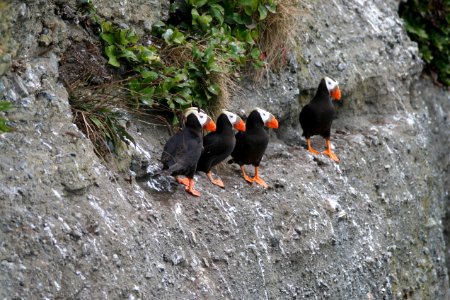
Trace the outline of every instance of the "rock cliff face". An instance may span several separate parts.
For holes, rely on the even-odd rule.
[[[304,1],[297,23],[296,52],[291,54],[289,66],[279,74],[268,74],[261,83],[243,82],[229,109],[249,111],[254,106],[265,107],[281,120],[280,129],[272,133],[272,140],[262,164],[262,176],[272,187],[267,190],[245,184],[236,166],[223,166],[217,170],[226,185],[226,191],[210,185],[203,173],[198,175],[198,187],[203,197],[194,200],[168,178],[149,179],[141,175],[158,168],[158,159],[168,135],[165,128],[135,119],[130,127],[138,145],[129,148],[131,160],[126,163],[136,176],[130,184],[124,174],[108,170],[95,155],[90,141],[73,125],[67,92],[59,78],[59,59],[69,44],[88,39],[74,14],[75,1],[13,1],[9,7],[0,2],[3,13],[0,29],[11,33],[1,59],[0,98],[13,102],[16,108],[8,114],[18,131],[0,135],[0,298],[154,299],[289,299],[293,298],[332,299],[447,299],[449,290],[445,240],[448,236],[449,182],[448,166],[450,94],[424,78],[419,78],[422,66],[415,44],[410,42],[396,13],[397,1]],[[326,74],[340,81],[343,96],[333,128],[332,141],[341,163],[335,164],[325,157],[314,157],[305,151],[298,120],[299,109],[312,97],[320,79]],[[144,31],[158,18],[167,15],[166,1],[129,1],[119,2],[102,0],[96,3],[103,16],[136,26]],[[312,142],[320,148],[324,141],[316,137]]]

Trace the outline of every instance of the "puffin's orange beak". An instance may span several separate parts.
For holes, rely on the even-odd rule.
[[[278,122],[276,118],[272,116],[272,117],[267,123],[266,121],[266,126],[269,128],[274,128],[274,129],[278,128],[279,124],[278,126]]]
[[[216,130],[216,126],[215,122],[211,119],[209,119],[207,123],[206,122],[204,126],[203,127],[203,128],[209,131],[211,131],[211,132]]]
[[[234,124],[234,128],[238,130],[239,131],[245,131],[246,127],[245,129],[245,124],[242,119],[238,119],[240,120],[238,121]]]
[[[336,86],[331,92],[331,96],[333,100],[339,101],[341,98],[341,92],[338,86]]]

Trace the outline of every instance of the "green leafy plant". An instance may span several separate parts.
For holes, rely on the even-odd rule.
[[[0,118],[0,132],[10,132],[14,130],[13,128],[7,125],[8,119],[1,117]],[[13,105],[9,102],[4,101],[0,102],[0,112],[3,112],[9,110],[13,108]]]
[[[120,77],[116,85],[117,89],[127,91],[129,98],[122,102],[122,108],[143,111],[155,111],[170,112],[172,124],[179,124],[177,116],[183,109],[193,106],[201,107],[211,112],[217,111],[224,106],[235,85],[234,81],[239,79],[245,71],[267,69],[274,65],[273,61],[281,61],[280,49],[286,50],[286,36],[293,32],[286,20],[292,20],[292,10],[286,9],[289,0],[172,0],[168,22],[154,22],[151,36],[141,37],[132,29],[122,28],[108,21],[101,20],[95,13],[95,7],[91,0],[82,0],[82,8],[88,14],[90,22],[94,22],[99,29],[104,53],[109,65],[117,69]],[[111,141],[114,145],[124,139],[132,140],[127,134],[125,128],[119,126],[120,114],[105,101],[91,96],[87,97],[72,92],[72,106],[77,123],[99,148]],[[283,12],[283,16],[275,17],[278,8]]]
[[[144,104],[154,108],[177,111],[193,105],[209,109],[222,106],[229,94],[228,86],[232,86],[231,81],[239,76],[242,68],[251,65],[256,69],[265,66],[264,57],[258,43],[262,34],[267,28],[263,21],[276,12],[277,4],[274,0],[236,0],[232,1],[210,0],[188,0],[186,1],[173,1],[171,8],[171,15],[167,23],[159,22],[154,24],[150,45],[144,45],[138,42],[142,39],[130,29],[122,29],[108,22],[101,23],[102,32],[100,36],[105,43],[105,51],[109,64],[116,67],[124,66],[128,67],[128,87],[137,105]],[[172,22],[173,19],[181,19],[181,22]]]
[[[96,13],[96,8],[92,0],[79,0],[78,5],[78,6],[80,10],[84,15],[86,17],[92,19],[91,22],[94,23],[94,24],[99,22],[99,19]]]
[[[446,0],[410,0],[400,5],[399,13],[405,21],[405,26],[411,38],[418,43],[421,54],[423,59],[427,64],[428,69],[437,74],[438,80],[444,84],[450,87],[450,1]]]

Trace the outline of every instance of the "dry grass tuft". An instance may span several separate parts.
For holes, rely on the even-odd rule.
[[[301,11],[296,0],[279,0],[277,6],[277,12],[274,14],[269,14],[265,20],[264,20],[262,33],[258,43],[259,48],[264,56],[265,66],[255,72],[254,80],[259,81],[262,79],[265,73],[271,70],[280,70],[287,62],[287,54],[293,47],[295,43],[294,39],[295,33],[294,27],[298,16],[300,15]]]
[[[71,93],[69,99],[73,114],[73,121],[77,126],[91,141],[94,144],[96,153],[100,157],[104,157],[111,152],[111,146],[117,147],[119,143],[114,139],[118,132],[117,123],[120,118],[119,111],[130,111],[130,106],[125,104],[128,103],[126,90],[121,89],[120,84],[112,82],[106,86],[98,87],[87,86],[85,87],[77,86]],[[114,144],[108,144],[108,138]]]
[[[230,74],[224,73],[213,73],[210,78],[212,82],[213,82],[219,86],[221,91],[216,100],[214,104],[208,109],[208,113],[216,117],[220,114],[221,110],[229,107],[231,97],[240,89],[238,85]]]
[[[193,61],[192,50],[192,44],[186,42],[186,44],[174,46],[166,46],[161,48],[160,56],[161,58],[167,66],[173,66],[179,68],[183,68],[186,61]],[[161,44],[164,45],[166,44]]]
[[[106,61],[101,52],[99,44],[96,44],[85,41],[72,44],[66,51],[62,57],[60,71],[60,77],[69,92],[69,100],[73,115],[73,121],[77,126],[93,143],[96,154],[100,157],[104,157],[118,147],[120,147],[122,138],[124,136],[131,140],[126,131],[122,121],[121,112],[140,113],[132,109],[130,102],[129,92],[125,87],[125,80],[114,80],[114,74],[111,69],[107,67]]]

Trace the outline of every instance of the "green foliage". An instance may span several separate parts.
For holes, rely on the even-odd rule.
[[[79,0],[78,3],[79,8],[84,15],[89,19],[90,18],[93,24],[98,24],[99,22],[99,18],[96,13],[96,10],[95,5],[94,5],[92,0]]]
[[[429,68],[438,75],[438,80],[450,87],[450,1],[446,0],[410,0],[400,5],[400,14],[405,21],[405,26],[411,38],[417,42],[423,59]]]
[[[0,132],[9,132],[13,131],[13,128],[7,125],[8,120],[5,118],[0,117]],[[9,110],[13,108],[13,105],[9,102],[3,101],[1,102],[0,103],[0,112]]]
[[[101,21],[95,13],[95,7],[91,0],[81,0],[82,9],[100,30],[100,36],[109,65],[119,69],[122,77],[118,89],[126,89],[131,97],[133,109],[138,109],[142,106],[155,110],[169,111],[173,113],[172,124],[178,124],[177,113],[188,107],[196,106],[208,109],[220,106],[220,97],[227,94],[226,78],[238,77],[242,67],[250,65],[257,69],[264,66],[261,50],[257,47],[262,31],[262,22],[276,12],[277,6],[275,0],[175,0],[171,5],[168,23],[155,22],[149,42],[143,43],[141,37],[132,29],[121,28],[108,21]],[[115,149],[123,139],[133,140],[120,124],[121,114],[105,99],[96,99],[92,96],[88,97],[73,96],[71,103],[77,124],[93,142],[100,156],[105,153],[105,145],[112,145]]]
[[[261,52],[256,46],[260,33],[259,23],[276,10],[275,0],[238,0],[231,1],[209,0],[187,0],[184,9],[189,14],[184,18],[191,20],[190,24],[183,23],[171,25],[160,22],[154,23],[152,39],[156,44],[146,45],[139,43],[140,37],[135,34],[133,30],[119,28],[108,22],[101,23],[101,38],[105,43],[105,53],[109,60],[109,64],[115,67],[125,66],[131,70],[128,85],[136,105],[144,104],[174,111],[184,109],[191,106],[210,107],[214,105],[224,87],[213,81],[214,74],[224,74],[229,77],[239,72],[241,67],[251,62],[256,69],[265,64],[260,60]],[[179,1],[171,6],[172,16],[179,13]],[[162,54],[160,49],[165,49],[167,54],[174,50],[172,55]],[[174,51],[183,49],[188,51]]]
[[[120,67],[119,59],[124,58],[132,62],[137,62],[138,58],[137,54],[143,54],[141,53],[135,53],[136,48],[136,44],[139,40],[139,36],[132,31],[127,29],[122,29],[114,27],[110,22],[104,22],[101,24],[102,32],[100,35],[101,39],[105,41],[108,44],[105,48],[105,53],[109,59],[108,63],[116,67]]]

